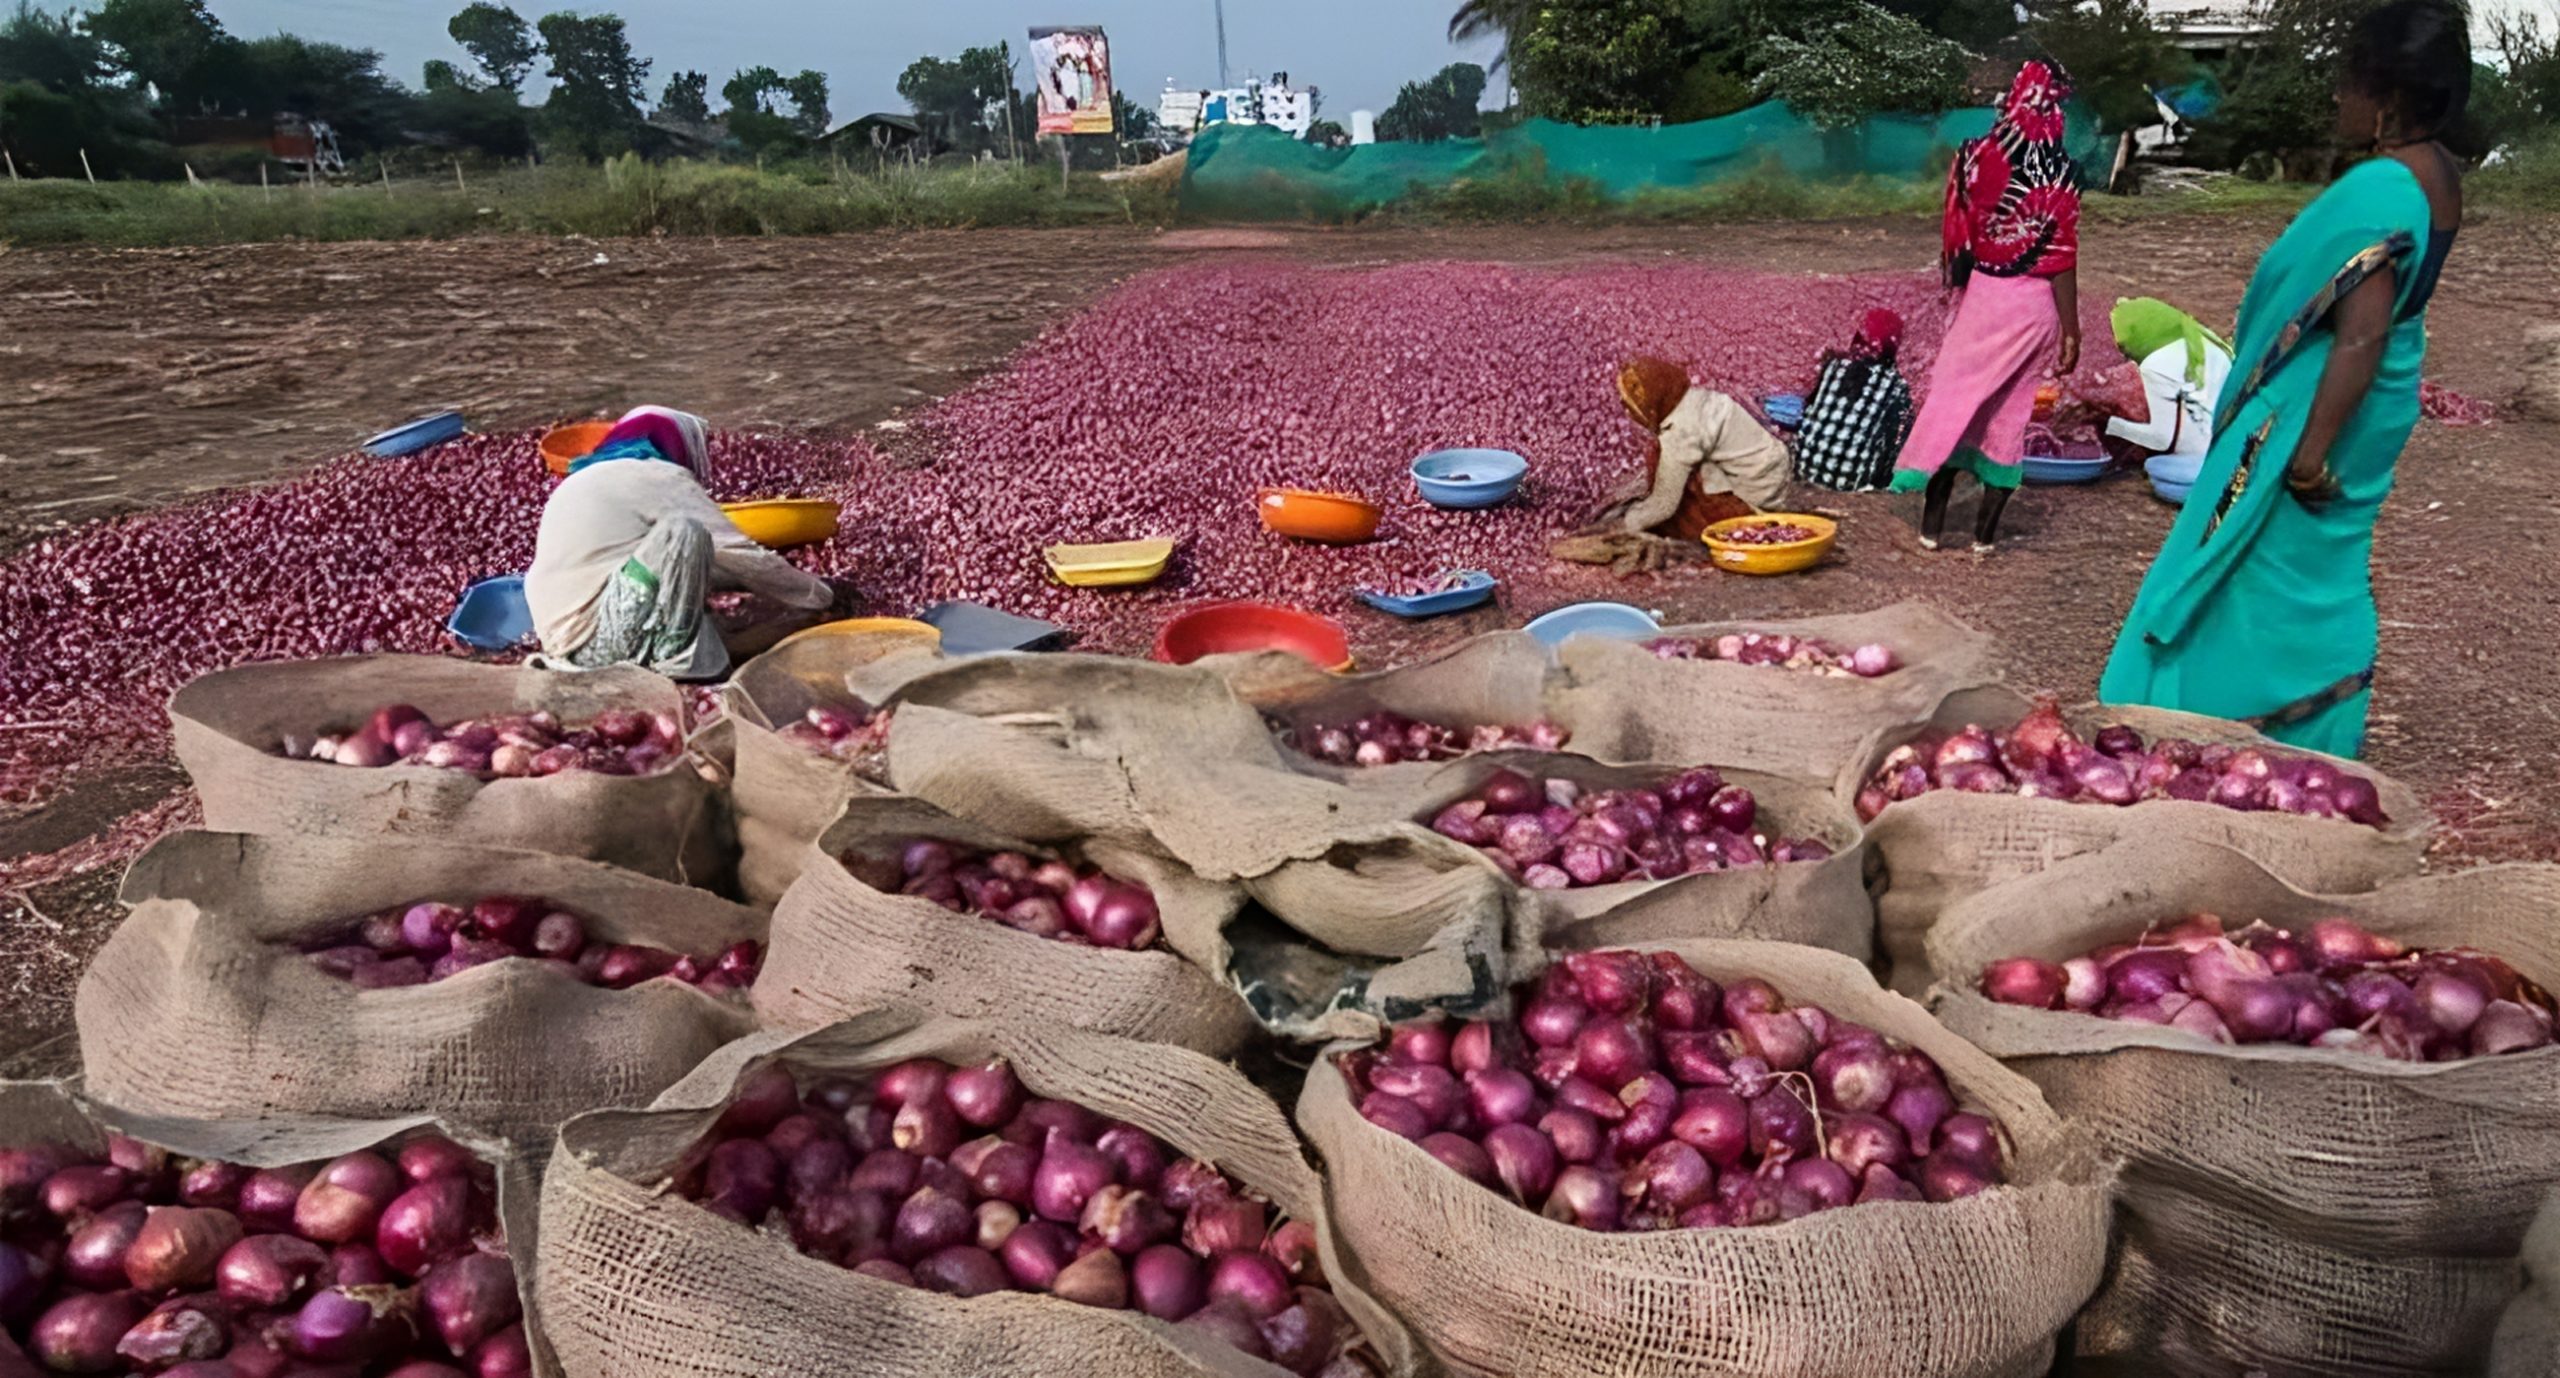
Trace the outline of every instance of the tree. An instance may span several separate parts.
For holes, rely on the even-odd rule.
[[[2227,97],[2213,117],[2201,124],[2189,150],[2206,164],[2230,168],[2251,155],[2267,154],[2279,170],[2306,177],[2324,172],[2329,162],[2337,66],[2353,27],[2369,0],[2274,0],[2258,12],[2268,27],[2261,40],[2241,50],[2223,76]]]
[[[731,118],[743,113],[762,114],[774,113],[769,103],[774,95],[782,89],[784,82],[778,71],[770,66],[758,66],[738,71],[723,85],[722,94]]]
[[[623,19],[613,15],[582,16],[568,11],[547,15],[537,24],[550,64],[546,75],[555,83],[544,110],[550,136],[580,156],[596,158],[628,150],[640,121],[643,93],[651,62],[633,57]]]
[[[1842,129],[1881,112],[1936,113],[1964,103],[1971,56],[1962,46],[1933,34],[1908,17],[1861,2],[1847,16],[1811,30],[1801,38],[1773,36],[1761,48],[1767,65],[1757,87],[1763,95],[1785,101],[1791,110],[1823,129]]]
[[[386,147],[400,141],[414,98],[380,70],[380,53],[307,40],[286,33],[228,45],[216,57],[225,67],[231,102],[251,115],[297,114],[329,123],[348,151]]]
[[[15,11],[0,27],[0,82],[28,81],[60,94],[92,92],[104,86],[113,73],[105,47],[99,39],[76,25],[69,10],[57,16],[34,8],[30,0],[20,0]]]
[[[1405,84],[1394,102],[1378,120],[1378,137],[1391,141],[1424,142],[1474,136],[1480,131],[1479,107],[1486,82],[1486,70],[1472,62],[1449,65],[1425,81]]]
[[[792,101],[794,113],[792,119],[793,128],[804,139],[814,140],[824,135],[831,123],[827,77],[822,72],[806,69],[783,82],[783,89]]]
[[[708,75],[700,71],[684,71],[669,78],[654,116],[658,122],[698,129],[710,125],[712,116],[707,99]]]
[[[230,39],[201,0],[105,0],[83,20],[87,33],[112,48],[115,65],[155,91],[164,107],[187,110],[218,94],[213,67]]]
[[[1350,137],[1348,131],[1339,123],[1330,119],[1314,121],[1306,136],[1306,142],[1321,147],[1343,147],[1349,144]]]
[[[519,92],[541,51],[525,21],[509,7],[477,0],[455,16],[448,24],[448,34],[470,54],[490,86],[512,93]]]
[[[105,43],[76,24],[70,13],[50,14],[23,0],[0,26],[0,140],[23,172],[64,177],[81,176],[80,155],[86,149],[93,169],[103,177],[154,172],[166,153],[157,143],[138,94],[111,84],[114,72]]]
[[[2191,66],[2152,21],[2141,0],[2097,0],[2093,6],[2073,6],[2038,18],[2030,25],[2029,36],[2071,74],[2076,96],[2090,106],[2103,129],[2126,130],[2158,122],[2154,90],[2177,82]]]
[[[956,61],[929,56],[917,60],[900,76],[897,89],[923,122],[947,148],[972,153],[992,147],[1005,125],[1004,104],[1012,88],[1009,50],[1006,46],[966,49]]]

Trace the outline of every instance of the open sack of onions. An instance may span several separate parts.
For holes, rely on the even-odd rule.
[[[1393,1319],[1343,1274],[1327,1233],[1322,1190],[1277,1107],[1229,1067],[1187,1051],[1065,1029],[934,1020],[885,1010],[805,1036],[760,1035],[725,1050],[645,1111],[598,1111],[566,1125],[545,1183],[535,1292],[569,1378],[697,1373],[1226,1375],[1230,1378],[1344,1378],[1412,1370],[1410,1343]]]
[[[515,1212],[530,1210],[527,1194],[463,1146],[430,1130],[341,1123],[280,1136],[233,1135],[224,1126],[104,1115],[142,1137],[110,1132],[56,1085],[0,1082],[0,1374],[165,1374],[172,1378],[267,1378],[271,1375],[395,1375],[405,1378],[531,1378],[538,1346],[508,1247]]]
[[[2560,980],[2560,867],[2506,866],[2396,881],[2357,896],[2309,894],[2232,849],[2162,835],[2135,839],[1953,906],[1928,940],[1944,1023],[2040,1086],[2053,1106],[2126,1160],[2118,1266],[2082,1328],[2082,1347],[2176,1373],[2476,1373],[2517,1280],[2516,1256],[2529,1224],[2560,1177],[2560,1048],[2548,1042],[2545,989]],[[2018,959],[2060,964],[2085,987],[2087,963],[2104,967],[2111,989],[2089,1013],[2067,1007],[2088,992],[2066,988],[2057,1010],[1992,1000],[1982,982],[2015,996],[2036,970]]]
[[[2027,1083],[1950,1034],[1847,957],[1783,943],[1695,941],[1573,957],[1513,993],[1513,1009],[1486,1022],[1398,1030],[1383,1048],[1336,1046],[1311,1069],[1296,1113],[1322,1159],[1342,1249],[1352,1270],[1457,1372],[1483,1375],[2043,1374],[2057,1333],[2097,1285],[2105,1256],[2108,1174]]]
[[[1671,627],[1644,641],[1582,636],[1567,642],[1556,654],[1563,670],[1556,709],[1580,729],[1588,754],[1622,760],[1711,760],[1729,767],[1827,783],[1870,734],[1922,725],[1948,694],[1997,680],[1992,644],[1978,632],[1922,603],[1905,603],[1865,613],[1829,617],[1743,620]]]
[[[1226,1056],[1254,1029],[1250,1013],[1231,990],[1187,954],[1211,948],[1239,901],[1232,887],[1210,884],[1144,849],[1098,839],[1081,846],[1044,846],[1005,836],[910,798],[855,798],[819,840],[774,914],[771,946],[752,996],[758,1015],[769,1027],[808,1030],[890,1003],[947,1015],[1071,1026]]]
[[[591,862],[493,848],[186,832],[162,840],[129,869],[121,897],[131,912],[82,977],[75,1007],[89,1088],[119,1106],[150,1114],[248,1120],[426,1114],[506,1139],[542,1138],[572,1113],[652,1096],[753,1023],[736,987],[749,971],[721,972],[722,953],[764,940],[764,916],[709,894]],[[497,901],[538,896],[544,905],[504,904],[528,957],[501,936]],[[579,951],[565,952],[566,919],[574,919]],[[356,959],[378,941],[402,953]],[[675,962],[694,960],[691,983]]]
[[[738,668],[724,695],[736,742],[731,801],[740,846],[739,879],[742,891],[755,904],[775,903],[797,875],[806,850],[851,797],[890,792],[886,737],[893,718],[881,705],[905,679],[943,666],[932,642],[910,634],[859,633],[813,635],[792,639]]]
[[[1962,692],[1945,701],[1927,728],[1879,734],[1865,742],[1837,783],[1842,799],[1855,800],[1884,873],[1876,901],[1879,942],[1890,965],[1887,984],[1907,994],[1921,994],[1931,981],[1923,948],[1929,926],[1956,901],[2132,837],[2166,835],[2234,847],[2307,888],[2344,893],[2416,872],[2432,821],[2414,792],[2365,766],[2286,748],[2237,723],[2148,708],[2089,705],[2064,709],[2001,689]],[[2254,769],[2267,778],[2312,770],[2359,800],[2367,784],[2381,824],[2262,807],[2265,786],[2243,807],[2182,797],[2190,787],[2170,783],[2208,758],[2215,778]],[[2197,763],[2171,769],[2176,756]]]
[[[1863,883],[1864,850],[1858,827],[1827,789],[1778,777],[1705,767],[1607,766],[1569,754],[1491,756],[1452,767],[1436,780],[1421,818],[1439,835],[1468,847],[1522,892],[1525,945],[1595,947],[1674,938],[1745,937],[1802,943],[1865,958],[1872,949],[1873,910]]]
[[[385,705],[407,705],[433,724],[455,724],[542,713],[559,730],[589,731],[602,715],[646,714],[653,734],[659,719],[683,723],[683,697],[671,680],[631,667],[569,673],[471,663],[437,656],[376,655],[314,661],[252,664],[199,677],[169,701],[176,751],[204,803],[207,827],[229,832],[306,836],[435,838],[597,860],[666,879],[706,884],[726,867],[716,839],[713,790],[679,753],[653,756],[650,774],[620,774],[585,768],[516,777],[417,762],[358,768],[309,759],[307,745],[322,733],[363,733]],[[282,754],[292,740],[307,744],[303,758]]]
[[[1573,724],[1552,717],[1553,665],[1544,647],[1518,631],[1477,636],[1436,657],[1371,673],[1333,676],[1300,660],[1304,672],[1285,680],[1273,677],[1255,686],[1250,701],[1269,719],[1289,766],[1361,790],[1416,790],[1451,760],[1491,751],[1554,751],[1573,744]]]

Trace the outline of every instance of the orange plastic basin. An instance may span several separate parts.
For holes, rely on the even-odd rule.
[[[1383,511],[1378,505],[1352,495],[1268,487],[1258,493],[1257,511],[1265,528],[1291,538],[1335,544],[1363,543],[1375,536]]]
[[[1295,654],[1327,670],[1348,670],[1352,659],[1345,630],[1330,618],[1286,606],[1236,601],[1200,607],[1178,615],[1162,626],[1153,651],[1154,659],[1171,664],[1187,664],[1209,655],[1279,651]]]
[[[556,427],[543,435],[540,442],[540,452],[547,469],[555,476],[565,476],[574,461],[591,453],[601,444],[614,425],[608,421],[590,421]]]

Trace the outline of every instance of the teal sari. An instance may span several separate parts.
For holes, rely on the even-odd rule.
[[[2297,217],[2263,257],[2240,308],[2233,373],[2216,410],[2218,434],[2189,497],[2139,592],[2099,686],[2109,703],[2150,705],[2251,722],[2281,742],[2352,757],[2362,746],[2379,635],[2369,569],[2375,520],[2394,479],[2397,458],[2420,416],[2419,375],[2426,347],[2423,313],[2406,309],[2420,286],[2432,219],[2429,204],[2414,174],[2397,161],[2378,157],[2350,171]],[[2316,512],[2297,499],[2284,482],[2335,338],[2329,314],[2337,301],[2372,274],[2388,270],[2398,277],[2394,321],[2374,383],[2327,456],[2341,494]]]

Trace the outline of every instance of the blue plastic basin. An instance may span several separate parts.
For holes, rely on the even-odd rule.
[[[523,575],[509,574],[481,579],[466,587],[445,626],[458,639],[476,649],[495,652],[507,651],[533,638],[534,623],[523,590]]]
[[[378,434],[363,443],[365,453],[381,457],[393,457],[411,454],[458,437],[464,433],[465,423],[460,411],[446,410]]]
[[[1543,645],[1554,649],[1573,637],[1587,635],[1634,639],[1653,636],[1661,630],[1658,621],[1646,612],[1628,605],[1608,602],[1590,602],[1570,605],[1552,611],[1528,623],[1524,630]]]
[[[2103,456],[2090,459],[2074,459],[2046,456],[2025,456],[2022,463],[2025,482],[2039,484],[2075,484],[2091,482],[2103,475],[2111,462]]]
[[[1528,460],[1514,452],[1492,449],[1451,449],[1427,453],[1414,461],[1410,470],[1425,500],[1441,508],[1472,509],[1489,507],[1504,501],[1514,493],[1528,470]]]
[[[1363,602],[1376,609],[1403,618],[1418,619],[1459,611],[1481,605],[1493,596],[1498,582],[1489,572],[1463,571],[1463,582],[1456,588],[1426,595],[1400,596],[1361,590],[1355,595]]]
[[[1806,410],[1806,399],[1800,394],[1772,394],[1763,399],[1764,414],[1772,425],[1785,429],[1801,428]]]

